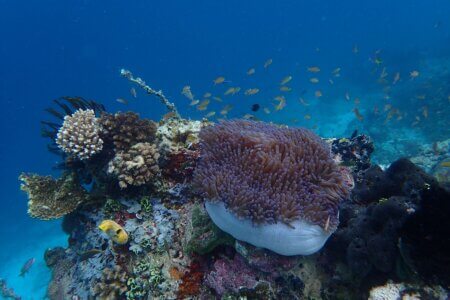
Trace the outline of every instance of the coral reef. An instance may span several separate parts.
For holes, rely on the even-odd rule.
[[[33,217],[44,220],[55,219],[63,216],[73,211],[82,203],[87,200],[88,196],[86,190],[79,185],[74,174],[67,174],[61,178],[56,180],[50,176],[42,176],[35,174],[26,174],[22,173],[19,178],[22,182],[21,189],[27,193],[29,198],[28,205],[28,214]]]
[[[148,183],[152,180],[159,176],[160,171],[158,163],[159,153],[155,145],[148,143],[139,143],[134,145],[128,150],[125,152],[118,152],[112,161],[108,164],[108,173],[113,174],[118,178],[120,187],[125,188],[130,185],[137,186],[143,185]]]
[[[327,229],[334,230],[338,225],[337,211],[340,201],[349,195],[349,189],[330,155],[330,151],[326,144],[310,131],[303,129],[280,128],[273,125],[248,121],[229,121],[203,129],[200,134],[201,142],[201,157],[194,175],[194,183],[206,198],[212,201],[222,201],[228,209],[240,217],[247,218],[258,224],[283,222],[288,224],[298,219],[306,220]]]
[[[138,143],[150,143],[154,140],[157,127],[153,121],[146,119],[140,119],[138,114],[132,112],[120,113],[113,114],[103,113],[99,119],[99,122],[103,128],[102,135],[103,139],[108,142],[112,142],[116,151],[126,151],[134,145]]]
[[[107,300],[118,299],[128,291],[127,282],[127,274],[122,270],[120,266],[116,265],[112,269],[108,268],[104,269],[101,281],[94,286],[91,291],[93,296],[99,299],[103,299]]]
[[[98,120],[95,116],[95,112],[91,109],[85,110],[80,109],[71,115],[65,115],[63,123],[57,134],[56,142],[63,151],[69,154],[73,155],[82,160],[85,160],[90,158],[101,151],[103,147],[103,141],[100,137],[101,127],[98,122]]]
[[[6,299],[20,300],[22,298],[16,294],[13,289],[9,288],[7,284],[6,280],[0,278],[0,295]]]

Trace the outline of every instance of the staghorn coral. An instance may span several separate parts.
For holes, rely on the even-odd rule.
[[[200,132],[201,146],[201,158],[194,173],[194,183],[206,198],[214,202],[223,202],[227,208],[239,217],[250,219],[256,224],[284,222],[288,224],[298,219],[303,219],[324,228],[334,230],[338,223],[338,206],[341,200],[349,195],[349,189],[337,166],[332,160],[329,147],[317,136],[306,129],[279,128],[273,125],[250,121],[239,120],[224,122],[214,126],[205,128]]]
[[[106,113],[102,114],[99,121],[103,128],[102,136],[105,140],[114,144],[116,151],[126,151],[134,145],[138,143],[148,143],[154,141],[157,126],[153,121],[146,119],[140,119],[138,114],[131,112],[124,113],[120,112],[113,115]]]
[[[158,164],[159,154],[155,145],[148,143],[139,143],[132,146],[127,152],[119,152],[109,164],[108,169],[108,173],[116,175],[119,180],[119,186],[124,189],[130,185],[137,186],[143,185],[148,183],[155,177],[159,176],[160,170]]]
[[[82,160],[88,159],[103,149],[103,141],[100,137],[101,127],[98,123],[94,110],[90,109],[85,110],[79,109],[71,115],[64,116],[64,121],[57,134],[56,142],[61,149],[65,152],[73,155]]]
[[[33,217],[44,220],[56,219],[65,215],[75,210],[78,206],[78,205],[87,200],[88,196],[84,188],[81,187],[73,174],[63,176],[62,178],[56,180],[50,176],[42,176],[35,174],[27,174],[23,173],[18,177],[22,182],[21,189],[27,193],[29,198],[28,205],[28,214]]]

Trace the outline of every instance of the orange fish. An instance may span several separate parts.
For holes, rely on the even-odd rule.
[[[320,72],[320,68],[315,66],[313,67],[309,67],[307,68],[308,72],[315,73],[316,73]]]
[[[315,97],[319,98],[323,96],[322,92],[320,90],[316,90],[318,91],[315,91]]]

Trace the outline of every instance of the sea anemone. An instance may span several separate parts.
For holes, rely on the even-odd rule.
[[[246,241],[256,246],[267,248],[284,255],[308,254],[318,251],[338,225],[338,207],[341,200],[348,196],[350,189],[336,164],[331,157],[329,146],[309,130],[298,128],[284,128],[265,123],[244,120],[228,121],[202,129],[200,133],[201,158],[194,173],[194,184],[206,199],[206,208],[215,224],[238,239]]]

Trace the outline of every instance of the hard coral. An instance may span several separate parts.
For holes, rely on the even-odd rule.
[[[108,173],[116,175],[119,180],[119,185],[121,188],[125,188],[129,185],[138,186],[149,183],[151,179],[159,175],[160,171],[158,164],[159,154],[155,145],[148,143],[138,143],[133,146],[127,151],[117,153],[113,160],[109,162]]]
[[[153,121],[145,119],[140,119],[138,114],[131,112],[122,113],[120,112],[113,115],[105,113],[100,117],[100,123],[103,128],[103,135],[104,139],[113,143],[117,151],[126,151],[134,145],[138,143],[148,143],[154,141],[157,126]]]
[[[298,219],[303,219],[327,229],[336,229],[338,222],[338,206],[341,200],[349,195],[349,188],[341,174],[338,167],[331,158],[329,147],[317,136],[308,130],[296,128],[282,128],[269,124],[241,120],[224,122],[220,124],[202,129],[200,133],[201,145],[201,158],[194,174],[194,182],[205,197],[214,202],[223,202],[227,208],[239,217],[249,219],[258,224],[283,222],[288,224]]]
[[[94,110],[90,109],[86,110],[78,109],[74,114],[65,116],[63,124],[57,133],[56,142],[61,149],[65,152],[73,155],[82,160],[90,159],[95,154],[101,151],[103,147],[103,141],[100,137],[101,127],[98,123]]]
[[[28,212],[30,216],[44,220],[56,219],[65,215],[75,210],[78,206],[80,204],[86,200],[88,196],[84,188],[81,187],[73,175],[66,175],[61,178],[56,180],[50,176],[41,176],[34,174],[21,174],[19,178],[23,183],[21,185],[21,189],[27,193],[29,198],[28,205]]]
[[[126,293],[128,289],[127,284],[127,279],[128,275],[122,268],[116,265],[114,268],[110,269],[111,268],[104,269],[103,274],[101,281],[94,285],[91,291],[92,295],[96,297],[95,299],[102,299],[107,300],[118,299]]]

